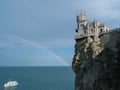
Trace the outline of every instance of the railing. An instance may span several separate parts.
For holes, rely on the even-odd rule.
[[[86,38],[84,37],[94,36],[96,34],[100,35],[103,34],[112,32],[120,30],[120,28],[115,28],[117,29],[113,29],[111,30],[98,33],[95,33],[83,34],[75,36],[75,39]]]
[[[87,34],[83,34],[75,36],[75,39],[78,39],[91,36],[96,35],[94,33],[91,33]]]

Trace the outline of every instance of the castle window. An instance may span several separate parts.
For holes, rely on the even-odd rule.
[[[100,29],[100,33],[104,30]]]
[[[93,29],[91,29],[92,34],[93,33]]]

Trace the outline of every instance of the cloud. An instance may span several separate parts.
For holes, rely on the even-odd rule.
[[[4,34],[2,35],[0,35],[0,48],[7,48],[20,47],[24,47],[28,46],[28,45],[20,41],[16,38],[9,36],[11,35],[5,34],[7,35]]]
[[[5,55],[1,54],[0,53],[0,57],[3,57]]]
[[[66,48],[74,46],[74,40],[70,38],[58,38],[45,42],[42,43],[45,47],[50,48]]]
[[[88,13],[92,16],[94,16],[100,18],[105,18],[114,19],[118,19],[120,12],[120,8],[119,10],[120,6],[118,5],[120,2],[119,0],[88,0],[80,1],[82,0],[76,2],[76,8],[78,9],[82,9],[86,11],[86,13]]]
[[[11,43],[5,42],[4,42],[0,42],[0,48],[11,47],[15,46]]]

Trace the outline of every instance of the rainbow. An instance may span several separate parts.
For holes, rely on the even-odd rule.
[[[41,45],[37,43],[32,41],[33,40],[30,40],[23,38],[13,35],[10,35],[9,33],[9,36],[15,39],[16,39],[21,42],[25,44],[31,45],[32,46],[36,48],[38,48],[46,52],[46,53],[50,53],[48,54],[53,55],[51,56],[60,62],[62,63],[60,64],[63,64],[65,66],[70,66],[70,64],[64,59],[52,51]],[[6,35],[8,36],[8,34]]]

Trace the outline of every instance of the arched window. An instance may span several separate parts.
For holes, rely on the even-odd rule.
[[[91,33],[93,33],[93,29],[91,29]]]
[[[106,33],[108,30],[109,29],[106,29]]]
[[[103,30],[104,29],[100,29],[100,34]]]

